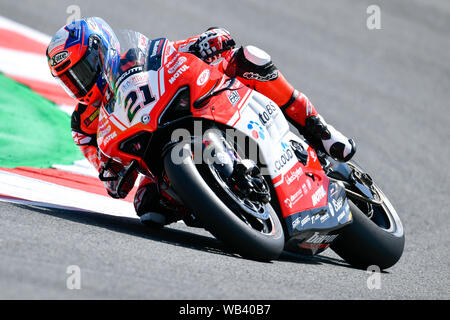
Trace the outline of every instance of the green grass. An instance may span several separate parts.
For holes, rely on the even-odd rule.
[[[83,159],[83,155],[72,141],[70,125],[70,116],[58,109],[54,104],[25,86],[5,76],[0,73],[0,167],[7,167],[12,168],[21,166],[45,168],[55,164],[71,164],[76,160]]]

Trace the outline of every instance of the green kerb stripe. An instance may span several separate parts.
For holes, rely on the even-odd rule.
[[[0,167],[7,167],[12,168],[20,166],[35,167],[49,167],[54,164],[72,164],[76,160],[83,159],[82,154],[73,142],[70,127],[70,117],[56,107],[54,103],[47,100],[27,87],[14,81],[0,74]]]

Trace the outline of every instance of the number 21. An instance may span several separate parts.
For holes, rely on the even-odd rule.
[[[128,110],[127,114],[130,122],[131,123],[137,112],[139,110],[147,105],[151,103],[156,99],[154,98],[156,97],[152,96],[148,83],[147,85],[141,86],[139,87],[139,91],[141,91],[143,95],[144,99],[143,105],[139,104],[136,107],[135,105],[138,99],[138,95],[137,91],[131,91],[126,97],[124,102],[125,104],[125,110]]]

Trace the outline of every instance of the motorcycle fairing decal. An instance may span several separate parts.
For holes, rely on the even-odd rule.
[[[110,102],[114,105],[109,107],[112,114],[108,114],[105,106],[101,108],[99,123],[99,128],[110,131],[108,135],[101,133],[97,138],[97,142],[100,147],[106,150],[108,145],[114,140],[121,139],[121,133],[132,127],[140,125],[145,117],[149,118],[149,115],[160,98],[160,91],[159,87],[160,75],[155,71],[147,71],[133,74],[123,80],[117,90],[116,98]],[[146,97],[145,90],[149,90],[148,94],[152,97],[152,102],[146,105],[144,103]],[[128,98],[132,95],[133,99]],[[132,113],[132,118],[129,117]]]
[[[240,111],[245,104],[247,100],[250,96],[252,91],[251,90],[247,90],[247,91],[241,100],[241,102],[237,105],[236,109],[237,109],[231,118],[228,122],[227,125],[232,126],[230,127],[235,127],[236,123],[241,119],[241,113]]]
[[[160,97],[164,95],[165,91],[164,74],[164,67],[158,71],[159,87],[159,95]]]
[[[165,39],[167,40],[165,44],[165,46],[163,50],[163,64],[166,65],[169,57],[171,57],[174,53],[178,53],[173,45],[173,43],[172,41]]]
[[[331,235],[325,234],[327,233],[322,234],[318,232],[315,232],[314,235],[309,238],[299,245],[300,248],[310,250],[313,255],[314,255],[318,252],[316,251],[322,250],[328,247],[338,236],[338,234]]]
[[[149,115],[151,111],[160,98],[159,80],[160,78],[159,74],[155,71],[148,71],[132,75],[123,81],[117,92],[117,98],[115,102],[114,115],[125,127],[129,128],[137,124],[141,123],[141,118],[144,114]],[[146,91],[151,98],[151,102],[146,104]],[[133,113],[133,117],[129,116]]]
[[[100,147],[105,145],[118,136],[122,132],[127,128],[122,124],[121,124],[119,120],[115,118],[114,114],[110,115],[106,112],[105,108],[102,106],[100,109],[99,122],[97,134],[97,143]]]
[[[153,40],[152,40],[149,47],[149,54],[147,58],[146,65],[146,71],[151,71],[149,70],[157,71],[161,68],[162,62],[163,50],[165,46],[167,39],[165,38],[161,38]]]
[[[123,82],[131,76],[135,74],[140,73],[144,70],[143,66],[138,66],[130,68],[127,70],[118,78],[116,86],[119,87],[120,87]]]
[[[292,237],[299,236],[301,237],[306,232],[314,231],[321,232],[329,232],[335,229],[338,229],[350,222],[352,219],[349,205],[346,196],[345,189],[336,183],[332,182],[329,185],[327,194],[328,194],[327,204],[324,206],[292,214],[284,218],[289,233]]]

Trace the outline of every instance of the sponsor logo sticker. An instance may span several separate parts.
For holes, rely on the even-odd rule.
[[[208,69],[204,69],[197,79],[197,85],[200,86],[204,85],[206,83],[210,76],[210,71]]]
[[[264,111],[261,113],[259,113],[259,118],[263,125],[266,125],[269,121],[278,116],[277,109],[278,108],[271,103],[270,103],[265,106],[265,111]]]
[[[343,219],[346,213],[345,211],[343,212],[339,215],[337,219],[339,223],[342,219]]]
[[[84,123],[87,127],[98,117],[100,109],[99,108],[95,110],[89,117],[84,120]]]
[[[173,66],[168,69],[168,73],[171,74],[173,73],[181,66],[187,61],[187,58],[183,56],[177,60]]]
[[[50,65],[53,67],[61,63],[67,59],[70,55],[70,53],[69,52],[65,50],[55,54],[51,59],[50,61]]]
[[[169,83],[172,84],[173,84],[180,75],[189,69],[189,66],[185,65],[182,65],[174,74],[169,80]]]
[[[315,233],[312,237],[306,240],[305,242],[310,243],[319,244],[326,243],[330,243],[334,240],[335,240],[338,235],[320,235],[317,233]]]
[[[293,221],[292,226],[294,229],[301,223],[300,216],[298,217]]]
[[[324,189],[322,184],[319,189],[315,191],[311,197],[313,205],[314,206],[318,204],[325,196],[326,195],[326,191]]]
[[[339,211],[342,207],[343,203],[343,199],[342,197],[337,200],[333,199],[332,198],[332,203],[335,210],[335,211]]]
[[[303,219],[302,218],[301,225],[302,227],[307,223],[311,221],[311,219],[309,215],[307,216]]]
[[[264,130],[263,127],[257,122],[252,120],[248,123],[247,128],[252,131],[251,132],[252,137],[257,140],[257,139],[261,138],[263,141],[265,138],[264,134]]]
[[[285,205],[289,207],[290,209],[303,197],[303,193],[301,189],[300,189],[295,193],[293,194],[289,197],[284,200]]]
[[[293,171],[289,172],[285,175],[284,179],[287,185],[289,185],[295,181],[299,181],[300,178],[303,174],[304,173],[302,167],[299,167]]]
[[[230,102],[233,106],[237,106],[236,105],[240,100],[241,97],[240,96],[237,91],[234,90],[229,93],[228,98]]]
[[[275,167],[277,170],[281,170],[294,156],[294,154],[291,148],[287,143],[283,142],[281,144],[283,149],[282,154],[275,162]]]
[[[117,134],[115,131],[111,133],[111,134],[104,138],[103,143],[102,141],[103,145],[104,145],[108,144],[111,140],[117,136]]]
[[[326,213],[326,214],[320,217],[320,222],[323,223],[324,222],[330,217],[328,213]]]

